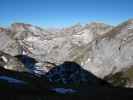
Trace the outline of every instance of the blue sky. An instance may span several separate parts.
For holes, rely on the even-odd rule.
[[[133,18],[133,0],[0,0],[0,26],[7,26],[11,24],[11,23],[18,22],[31,23],[29,24],[37,25],[43,27],[63,27],[75,24],[76,23],[81,22],[82,24],[87,23],[94,21],[99,21],[114,25],[121,23],[121,22],[131,18]]]

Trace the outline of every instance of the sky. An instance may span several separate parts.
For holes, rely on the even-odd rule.
[[[0,26],[8,26],[13,23],[18,22],[27,23],[40,26],[43,27],[65,27],[79,23],[84,24],[96,21],[101,22],[103,22],[107,24],[116,25],[120,23],[129,19],[133,18],[133,0],[0,0]]]

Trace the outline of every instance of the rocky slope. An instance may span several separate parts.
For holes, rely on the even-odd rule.
[[[83,68],[91,72],[97,76],[101,78],[105,78],[104,77],[126,69],[131,67],[133,64],[132,42],[133,28],[133,20],[129,20],[115,27],[101,23],[94,22],[83,26],[83,25],[78,24],[71,27],[66,28],[57,30],[58,31],[42,29],[36,26],[28,25],[30,24],[16,23],[12,24],[10,28],[4,29],[5,28],[0,28],[0,50],[10,54],[13,56],[18,55],[26,55],[35,58],[39,65],[40,66],[44,66],[42,65],[46,62],[51,62],[56,64],[57,66],[65,61],[74,61],[83,66]],[[45,71],[49,70],[44,67]]]
[[[133,49],[132,47],[133,43],[132,38],[133,40],[132,34],[133,36],[133,20],[129,20],[119,25],[111,30],[101,37],[99,37],[93,41],[88,45],[86,50],[84,52],[86,53],[82,53],[81,56],[78,57],[81,58],[81,62],[85,69],[87,69],[94,73],[96,75],[102,78],[105,76],[110,74],[111,73],[115,73],[123,70],[123,69],[131,67],[133,64]],[[83,58],[84,60],[86,62],[83,62]]]
[[[97,37],[97,35],[101,34],[110,30],[112,27],[108,25],[106,25],[102,23],[91,23],[91,24],[82,27],[80,25],[76,25],[69,28],[63,29],[59,31],[54,33],[53,31],[48,31],[40,28],[41,28],[27,24],[17,23],[11,25],[10,29],[9,29],[10,31],[8,32],[1,32],[1,35],[3,33],[4,35],[0,36],[4,38],[6,37],[10,39],[6,39],[9,42],[11,43],[0,49],[6,52],[12,54],[12,55],[22,54],[26,54],[37,59],[38,61],[49,61],[49,62],[53,62],[57,64],[61,64],[63,62],[67,60],[73,60],[73,59],[75,55],[79,55],[77,53],[80,52],[80,50],[81,48],[86,47],[86,44],[87,44]],[[4,33],[6,33],[6,36],[4,36],[5,34]],[[0,45],[0,47],[2,47],[2,45]]]
[[[51,79],[57,82],[57,80],[58,79],[62,81],[63,77],[66,80],[70,79],[70,77],[60,76],[62,77],[56,78],[56,74],[54,73],[60,74],[58,73],[62,70],[63,72],[64,73],[59,75],[65,75],[70,76],[72,75],[74,80],[70,82],[72,82],[72,84],[69,83],[69,81],[67,81],[67,84],[65,83],[58,82],[60,84],[56,84],[53,82],[51,82],[44,76],[39,77],[33,74],[28,73],[26,72],[22,72],[7,70],[3,68],[0,67],[0,97],[2,97],[2,100],[20,100],[24,99],[33,100],[51,100],[55,99],[62,100],[71,100],[75,99],[77,100],[81,100],[81,98],[85,100],[91,99],[94,100],[100,100],[98,99],[105,100],[132,100],[133,96],[133,89],[123,88],[116,88],[108,86],[106,82],[106,85],[103,80],[101,80],[92,74],[90,74],[87,70],[85,73],[85,70],[80,73],[76,75],[75,69],[76,67],[77,71],[81,69],[78,66],[77,68],[77,64],[69,62],[69,66],[71,63],[70,69],[66,68],[67,66],[68,68],[68,62],[65,62],[64,64],[57,66],[57,69],[54,68],[54,69],[50,71],[54,71],[53,75],[51,72],[47,74],[55,76],[48,79]],[[77,82],[75,83],[79,82],[80,78],[82,82],[76,86],[74,85],[77,85],[73,83]],[[81,79],[87,75],[88,78],[84,78],[88,80],[86,81],[84,81]],[[75,78],[76,79],[79,76],[81,77],[76,80],[78,81],[76,82]],[[83,83],[85,82],[86,84]]]
[[[103,86],[105,85],[103,84],[108,85],[107,83],[100,79],[99,79],[90,72],[87,71],[82,68],[81,66],[74,62],[65,62],[62,64],[57,66],[54,64],[49,62],[45,62],[45,63],[39,65],[37,61],[35,59],[24,55],[12,56],[6,53],[2,52],[1,51],[0,60],[0,70],[1,72],[0,77],[4,75],[11,75],[6,73],[9,71],[9,72],[13,71],[19,74],[19,72],[24,73],[28,73],[35,76],[39,78],[43,76],[44,77],[45,77],[52,83],[69,84],[84,84],[84,83],[92,86],[96,86],[103,85]],[[17,75],[16,73],[14,77],[16,78],[16,74]],[[47,71],[48,70],[50,71]]]

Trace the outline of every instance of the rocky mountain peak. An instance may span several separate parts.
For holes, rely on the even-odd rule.
[[[92,22],[90,23],[85,25],[85,27],[105,27],[110,26],[110,27],[112,26],[101,22]]]
[[[106,33],[112,29],[113,27],[113,26],[102,23],[98,22],[91,22],[93,23],[86,24],[84,27],[84,29],[86,29],[90,30],[96,34],[98,35],[102,35]]]
[[[82,30],[83,26],[79,23],[77,23],[69,27],[61,29],[60,33],[61,31],[61,34],[64,34],[65,36],[66,32],[69,36],[70,35],[74,34]]]
[[[127,23],[132,23],[133,25],[133,19],[128,19]]]
[[[10,30],[6,28],[0,27],[0,33],[5,33],[10,32]]]
[[[74,24],[76,25],[71,26],[71,28],[79,28],[83,26],[79,23]]]
[[[117,26],[122,26],[126,28],[127,27],[129,29],[128,27],[133,25],[133,19],[130,19],[124,22]]]
[[[129,35],[130,34],[131,35],[133,31],[133,20],[131,19],[130,19],[126,21],[122,23],[121,23],[117,26],[113,28],[111,28],[113,29],[107,32],[107,33],[103,35],[103,37],[112,38],[119,36],[118,37],[120,36],[121,38],[125,38],[124,37]]]
[[[27,30],[28,28],[32,26],[33,25],[21,23],[14,23],[11,25],[11,29],[15,32]]]
[[[129,19],[129,20],[123,23],[122,23],[124,27],[125,24],[125,28],[127,28],[129,30],[133,30],[133,19]]]

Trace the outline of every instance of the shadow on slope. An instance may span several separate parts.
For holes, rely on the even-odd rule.
[[[98,78],[90,72],[89,72],[84,69],[78,64],[74,62],[67,61],[62,64],[55,67],[49,70],[49,72],[45,74],[45,75],[49,81],[50,81],[52,85],[53,83],[53,86],[66,87],[76,88],[76,87],[78,88],[88,86],[111,86],[110,84],[103,80],[99,78]],[[38,63],[35,59],[26,55],[18,55],[14,57],[18,58],[18,59],[24,64],[26,68],[33,70],[37,70],[34,68],[36,65],[36,63]],[[41,76],[44,77],[44,75]],[[41,65],[40,67],[42,67]]]
[[[35,59],[26,55],[16,55],[15,57],[19,59],[25,66],[25,67],[29,69],[33,69],[34,66],[37,62]]]
[[[22,62],[20,63],[23,63],[28,72],[35,74],[41,76],[39,75],[44,75],[50,70],[54,67],[55,67],[57,66],[53,63],[47,61],[41,62],[39,62],[35,59],[26,55],[16,55],[15,57],[20,61]]]
[[[0,97],[3,96],[4,96],[5,99],[11,100],[20,100],[24,99],[33,100],[51,100],[55,99],[60,100],[74,100],[72,99],[81,100],[81,99],[88,100],[100,100],[98,99],[105,100],[132,100],[133,98],[133,89],[123,88],[115,88],[113,87],[105,81],[96,77],[96,76],[89,72],[83,69],[81,66],[74,62],[64,62],[64,63],[52,69],[45,75],[43,75],[39,77],[33,74],[25,72],[19,72],[3,69],[5,68],[0,67],[0,77],[3,76],[9,77],[12,78],[23,81],[27,84],[25,85],[24,83],[23,88],[16,88],[9,85],[7,81],[0,78],[0,89],[1,87],[0,93]],[[62,88],[67,89],[73,89],[77,91],[73,93],[71,93],[65,92],[67,93],[63,94],[55,90],[55,89],[59,88],[58,89]],[[11,92],[4,91],[4,89],[6,89]]]
[[[77,86],[79,89],[82,86],[91,86],[89,87],[95,86],[93,87],[102,86],[111,86],[110,84],[103,80],[99,78],[98,78],[90,72],[89,72],[85,70],[78,64],[74,62],[67,61],[62,64],[52,69],[47,73],[46,72],[46,76],[50,82],[59,86],[60,88],[60,85],[67,86],[71,86],[72,84],[72,87]]]
[[[21,92],[21,90],[27,91],[25,90],[32,91],[40,91],[40,93],[43,89],[44,91],[49,89],[47,88],[50,88],[50,82],[44,77],[41,78],[41,77],[36,76],[33,74],[25,72],[20,72],[8,70],[1,67],[0,68],[0,87],[1,87],[0,89],[3,90],[7,90],[12,91],[17,90]],[[11,89],[13,90],[8,90]]]

